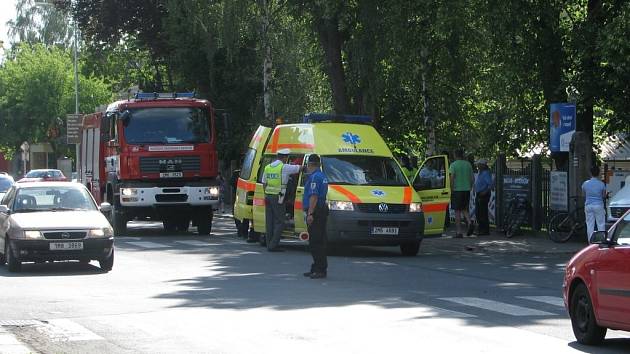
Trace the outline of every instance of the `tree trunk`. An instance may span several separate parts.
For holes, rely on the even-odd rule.
[[[272,61],[272,54],[271,41],[269,37],[270,17],[269,0],[262,0],[261,3],[263,15],[262,24],[262,35],[264,51],[263,72],[263,95],[264,117],[264,121],[272,126],[275,125],[271,100]]]
[[[427,136],[427,144],[426,155],[431,156],[435,155],[437,150],[436,145],[435,124],[434,120],[431,116],[429,108],[429,103],[427,77],[427,71],[429,70],[427,49],[424,46],[421,50],[421,68],[422,72],[421,76],[422,82],[422,89],[423,107],[424,123]]]
[[[333,104],[335,113],[340,114],[350,113],[349,109],[350,105],[347,94],[344,67],[342,61],[342,38],[338,26],[338,19],[335,17],[331,18],[322,18],[317,21],[317,29],[320,42],[324,50],[326,66],[326,70],[330,80],[333,97]]]
[[[597,51],[597,37],[598,31],[601,25],[602,11],[602,5],[601,0],[588,0],[587,9],[585,44],[585,48],[582,59],[582,73],[583,77],[582,82],[582,95],[580,103],[581,111],[578,106],[579,113],[577,118],[576,130],[580,131],[584,131],[592,144],[593,140],[594,105],[600,82],[600,78],[598,74],[598,58],[595,56]]]

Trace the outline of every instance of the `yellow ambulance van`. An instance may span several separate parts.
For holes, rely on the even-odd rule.
[[[414,190],[384,141],[371,124],[371,118],[363,116],[333,115],[312,113],[305,116],[303,124],[285,124],[276,126],[273,130],[259,126],[250,143],[237,185],[235,216],[242,224],[251,223],[254,234],[265,234],[265,201],[262,183],[262,173],[265,166],[274,160],[279,149],[290,149],[289,163],[304,164],[309,154],[316,153],[321,156],[323,171],[329,182],[327,200],[330,211],[327,224],[328,242],[353,245],[378,245],[389,246],[398,245],[404,255],[417,255],[422,240],[425,220],[422,209],[421,197]],[[302,206],[303,186],[306,176],[301,173],[289,179],[285,196],[286,217],[284,237],[300,237],[306,230]]]

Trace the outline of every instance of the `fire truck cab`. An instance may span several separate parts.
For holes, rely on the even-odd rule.
[[[161,220],[167,231],[187,231],[191,221],[196,225],[200,234],[210,234],[213,212],[219,202],[218,163],[214,117],[214,109],[209,101],[194,98],[194,94],[166,94],[138,93],[134,99],[123,100],[112,103],[103,111],[85,115],[83,121],[79,171],[79,180],[90,189],[98,202],[109,202],[112,206],[111,221],[116,235],[126,232],[127,222],[136,218]]]

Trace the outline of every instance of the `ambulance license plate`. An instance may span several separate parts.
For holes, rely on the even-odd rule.
[[[179,178],[183,177],[183,172],[163,172],[165,173],[160,173],[160,178]]]
[[[399,227],[373,227],[372,230],[372,234],[375,235],[398,235],[399,231]]]
[[[83,250],[83,242],[54,242],[49,244],[50,251],[51,250]]]

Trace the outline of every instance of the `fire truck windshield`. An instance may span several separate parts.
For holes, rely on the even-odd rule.
[[[204,143],[209,142],[209,116],[207,110],[201,108],[181,107],[171,107],[167,108],[147,108],[133,109],[129,110],[129,114],[124,120],[124,131],[125,139],[128,144],[150,144]]]

